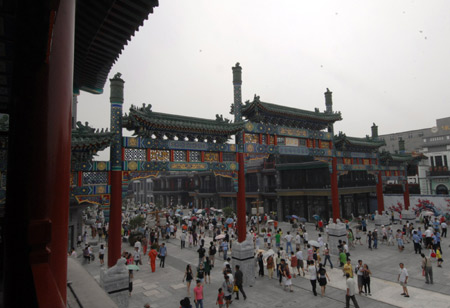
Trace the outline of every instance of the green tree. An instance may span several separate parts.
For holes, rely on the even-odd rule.
[[[234,213],[233,209],[230,207],[226,207],[222,209],[224,216],[228,218],[229,217],[233,217],[233,213]]]
[[[143,227],[145,224],[145,218],[140,215],[139,215],[131,219],[130,220],[129,225],[131,230],[134,230],[138,228],[139,227]]]

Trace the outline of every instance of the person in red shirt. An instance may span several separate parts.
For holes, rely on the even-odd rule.
[[[218,296],[216,301],[216,305],[219,305],[219,308],[223,308],[224,306],[224,297],[225,293],[224,293],[222,288],[219,288],[218,292]]]
[[[197,280],[197,285],[194,289],[194,300],[196,307],[197,308],[203,308],[203,288],[202,284],[200,280]]]

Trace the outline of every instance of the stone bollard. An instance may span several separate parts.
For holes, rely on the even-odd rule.
[[[379,216],[378,211],[375,211],[375,215],[374,220],[375,226],[380,226],[385,225],[383,226],[388,226],[391,224],[391,220],[389,216],[384,214],[380,215]]]
[[[119,308],[127,308],[129,303],[129,282],[130,278],[128,269],[126,265],[126,258],[120,258],[114,266],[107,270],[101,268],[100,275],[100,284],[103,288],[108,294],[111,299],[116,303]]]
[[[247,233],[246,240],[241,243],[234,243],[232,251],[232,266],[233,272],[236,265],[239,265],[241,270],[243,274],[243,285],[252,287],[255,283],[255,259],[254,248],[253,244],[252,237],[249,233]]]
[[[339,251],[337,246],[339,245],[339,240],[348,242],[347,241],[347,233],[345,224],[343,223],[338,219],[337,219],[336,223],[331,223],[328,225],[329,245],[330,254],[337,256],[339,255]]]
[[[414,212],[410,210],[402,210],[402,220],[409,220],[407,221],[415,220],[416,218],[416,216]]]

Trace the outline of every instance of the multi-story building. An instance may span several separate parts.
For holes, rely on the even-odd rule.
[[[422,160],[417,167],[416,176],[409,176],[409,181],[412,183],[420,184],[420,190],[422,194],[434,195],[435,194],[449,194],[450,184],[450,171],[448,171],[450,155],[450,117],[435,120],[437,125],[430,128],[426,128],[404,132],[381,135],[379,136],[386,142],[386,146],[382,147],[381,150],[386,150],[390,152],[412,152],[423,153],[428,159]]]

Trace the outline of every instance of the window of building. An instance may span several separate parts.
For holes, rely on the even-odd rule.
[[[408,135],[408,138],[411,139],[413,138],[413,134],[411,131]]]
[[[391,141],[394,141],[396,139],[394,135],[391,135],[390,138]]]
[[[423,132],[419,132],[418,135],[418,137],[423,137],[424,133]]]
[[[443,165],[443,161],[442,156],[436,156],[434,157],[435,161],[435,166],[440,167],[444,166]]]

